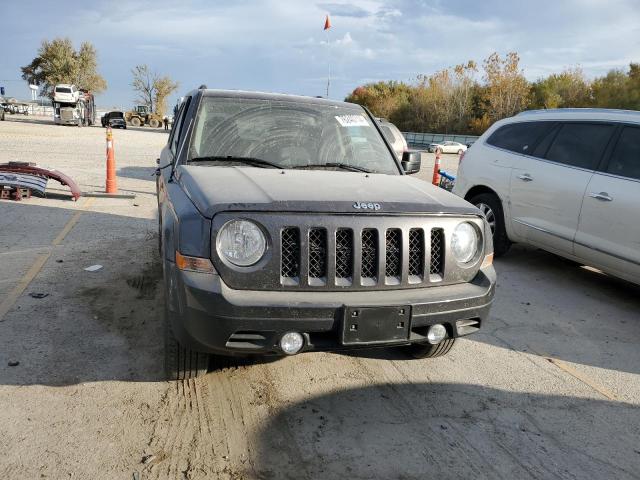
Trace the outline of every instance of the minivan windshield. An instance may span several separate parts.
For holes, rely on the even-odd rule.
[[[360,106],[346,106],[265,99],[243,99],[224,97],[204,97],[198,111],[187,160],[210,165],[224,165],[245,159],[253,160],[246,165],[257,166],[257,160],[283,168],[334,169],[349,171],[362,171],[395,175],[400,173],[394,158],[367,114]]]

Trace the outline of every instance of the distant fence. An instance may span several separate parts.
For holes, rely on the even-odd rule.
[[[477,140],[478,136],[466,135],[452,135],[444,134],[426,133],[402,132],[409,146],[415,148],[426,148],[429,144],[446,141],[453,141],[465,144]]]
[[[28,108],[30,110],[28,110],[30,115],[49,116],[53,117],[53,108],[50,106],[43,106],[30,104]]]

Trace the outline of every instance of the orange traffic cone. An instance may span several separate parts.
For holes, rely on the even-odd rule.
[[[440,169],[440,149],[436,149],[435,156],[435,161],[433,173],[432,184],[438,186],[439,184],[440,177],[439,173]]]
[[[112,129],[108,126],[106,133],[106,143],[107,147],[106,154],[106,162],[107,166],[106,171],[106,193],[111,194],[117,193],[116,168]]]

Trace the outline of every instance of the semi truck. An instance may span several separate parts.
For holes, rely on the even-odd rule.
[[[53,106],[54,114],[54,123],[64,125],[91,126],[95,124],[96,118],[96,113],[94,95],[90,92],[85,90],[79,89],[72,85],[61,84],[56,86],[54,90]]]

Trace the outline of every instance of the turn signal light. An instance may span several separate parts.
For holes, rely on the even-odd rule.
[[[186,256],[181,254],[180,252],[176,252],[175,256],[175,260],[177,267],[181,270],[212,274],[215,272],[214,268],[210,260],[206,258]]]
[[[492,265],[493,261],[494,255],[493,253],[490,254],[485,256],[482,264],[481,267],[482,268],[488,267],[488,266]]]

